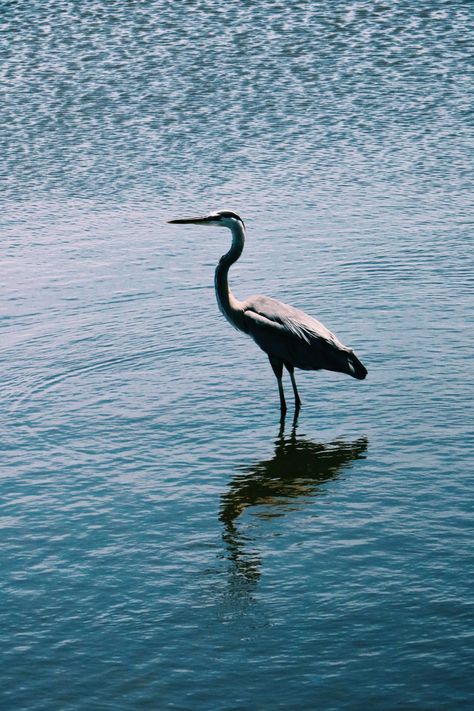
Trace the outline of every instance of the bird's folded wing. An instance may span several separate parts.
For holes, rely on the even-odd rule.
[[[320,339],[339,349],[348,350],[324,325],[304,312],[272,298],[263,296],[255,296],[244,302],[244,314],[248,318],[250,327],[254,323],[257,328],[272,327],[277,331],[293,334],[308,344]]]

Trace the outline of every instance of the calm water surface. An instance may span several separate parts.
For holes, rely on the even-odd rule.
[[[472,490],[473,303],[472,210],[474,5],[462,0],[291,3],[211,0],[184,4],[161,1],[5,2],[1,6],[2,127],[1,374],[1,707],[6,710],[98,709],[260,710],[471,709],[474,704]],[[276,383],[263,354],[219,316],[213,292],[213,266],[228,244],[227,231],[165,225],[167,219],[224,207],[239,211],[249,226],[246,250],[230,276],[237,297],[267,293],[313,313],[358,353],[370,371],[364,383],[330,373],[299,373],[303,407],[298,424],[280,429]]]

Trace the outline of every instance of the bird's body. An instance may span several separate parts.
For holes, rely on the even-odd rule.
[[[294,392],[296,411],[301,404],[294,377],[294,368],[306,370],[326,370],[344,373],[358,379],[365,379],[367,370],[351,350],[345,346],[321,323],[304,312],[267,296],[253,296],[242,302],[235,298],[228,284],[228,274],[230,267],[241,256],[245,239],[245,227],[240,217],[233,212],[224,210],[202,218],[187,218],[170,221],[174,223],[204,224],[228,227],[232,233],[232,244],[230,250],[221,257],[215,273],[215,287],[218,304],[223,314],[233,326],[251,336],[257,344],[268,356],[278,382],[282,415],[287,412],[282,383],[283,365],[289,371]]]
[[[362,371],[360,363],[351,350],[347,348],[322,324],[302,311],[271,298],[263,296],[254,296],[243,302],[244,313],[248,320],[250,334],[256,342],[268,355],[281,360],[284,364],[289,363],[294,367],[305,370],[316,370],[323,369],[346,373],[355,377],[366,376],[365,367]]]

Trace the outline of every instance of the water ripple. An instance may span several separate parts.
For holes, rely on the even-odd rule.
[[[3,406],[0,414],[2,566],[0,632],[3,655],[0,703],[4,709],[251,709],[472,708],[472,384],[472,68],[474,6],[470,3],[344,0],[338,3],[201,1],[193,3],[32,1],[4,2],[0,11],[2,197],[2,292],[0,358]],[[297,373],[303,406],[297,429],[279,430],[278,394],[272,371],[254,343],[230,329],[218,312],[213,291],[213,268],[229,243],[225,232],[171,229],[166,219],[225,206],[243,214],[249,229],[246,248],[230,279],[238,298],[262,292],[301,307],[321,320],[360,354],[370,373],[363,383],[329,373]]]

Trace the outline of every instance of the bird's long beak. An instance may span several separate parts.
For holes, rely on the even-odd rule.
[[[207,224],[212,221],[212,218],[208,216],[204,217],[183,218],[170,220],[169,219],[168,223],[173,224]]]

